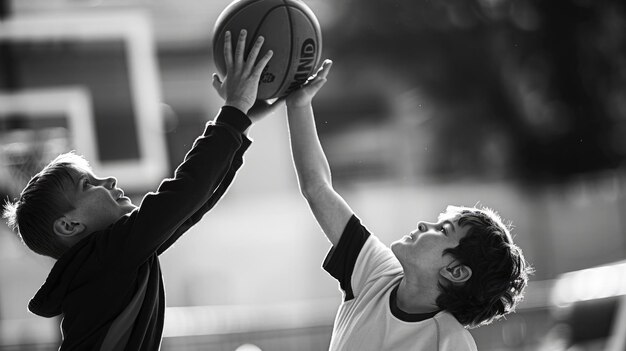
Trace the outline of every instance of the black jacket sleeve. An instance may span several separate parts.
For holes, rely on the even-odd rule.
[[[242,133],[251,123],[247,116],[236,108],[225,106],[220,111],[215,121],[207,123],[204,133],[196,139],[192,147],[176,170],[173,178],[163,180],[157,191],[146,195],[138,209],[114,224],[109,245],[110,250],[118,250],[114,254],[115,262],[123,266],[140,264],[153,254],[163,252],[177,240],[183,233],[200,220],[203,215],[214,206],[229,186],[237,170],[242,164],[242,157],[250,143]]]
[[[248,138],[244,138],[243,143],[237,152],[230,168],[217,188],[201,208],[195,212],[191,217],[180,226],[178,228],[174,234],[158,249],[157,254],[159,255],[165,251],[183,234],[200,220],[209,210],[213,208],[229,188],[238,170],[243,164],[243,155],[251,143]]]

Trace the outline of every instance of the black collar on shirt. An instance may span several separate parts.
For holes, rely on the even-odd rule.
[[[392,291],[390,295],[389,303],[391,312],[395,317],[405,322],[419,322],[434,317],[440,310],[428,313],[408,313],[400,309],[397,305],[397,292],[399,285],[396,285]]]

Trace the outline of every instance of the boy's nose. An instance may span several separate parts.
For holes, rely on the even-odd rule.
[[[105,183],[107,188],[113,189],[116,185],[117,181],[115,177],[109,177],[105,179]]]

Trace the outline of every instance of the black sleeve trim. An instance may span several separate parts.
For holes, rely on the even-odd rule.
[[[345,293],[344,301],[348,301],[354,298],[354,295],[351,284],[351,279],[358,256],[365,243],[371,234],[361,224],[359,219],[354,215],[351,216],[343,232],[337,245],[332,247],[327,255],[323,265],[324,269],[339,282],[341,288]]]
[[[236,129],[239,133],[243,133],[251,124],[251,122],[248,116],[237,108],[230,106],[223,106],[220,111],[215,121],[216,124],[226,124]]]

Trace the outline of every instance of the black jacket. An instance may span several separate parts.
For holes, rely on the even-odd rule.
[[[165,179],[155,192],[146,194],[139,207],[104,230],[93,233],[69,249],[55,264],[46,281],[29,303],[29,311],[44,317],[63,316],[61,327],[63,335],[62,350],[157,350],[160,346],[164,320],[165,296],[158,255],[166,250],[207,212],[211,209],[226,191],[243,161],[243,155],[251,143],[242,133],[250,124],[248,117],[236,108],[224,106],[215,121],[207,123],[203,136],[198,137],[171,179]]]

